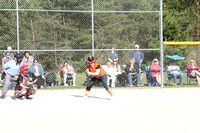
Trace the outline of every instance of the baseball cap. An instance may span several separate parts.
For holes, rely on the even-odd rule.
[[[22,55],[18,53],[17,53],[13,56],[18,59],[22,58]]]
[[[92,63],[95,62],[95,58],[93,56],[89,56],[87,60],[88,63]]]
[[[135,44],[135,48],[139,48],[139,47],[138,43],[136,46]]]
[[[158,62],[158,59],[156,58],[152,61],[157,62]]]
[[[7,47],[7,51],[8,49],[9,51],[13,49],[11,47]]]

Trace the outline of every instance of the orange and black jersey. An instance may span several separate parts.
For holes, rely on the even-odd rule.
[[[100,64],[96,62],[94,62],[94,66],[93,69],[89,63],[88,68],[91,73],[92,72],[96,72],[97,69],[100,69],[99,75],[95,75],[93,76],[97,78],[102,76],[107,73],[106,72],[103,68],[102,68]]]

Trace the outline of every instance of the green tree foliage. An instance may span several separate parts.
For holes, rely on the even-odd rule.
[[[83,71],[79,68],[84,68],[83,58],[85,53],[88,55],[92,53],[86,51],[76,52],[72,51],[66,52],[60,52],[59,50],[78,49],[92,49],[92,31],[91,0],[19,0],[19,9],[31,9],[46,10],[44,11],[19,11],[19,46],[21,50],[42,50],[45,52],[32,52],[33,56],[39,58],[46,70],[58,70],[54,67],[67,60],[76,65],[79,71]],[[139,44],[142,49],[160,49],[160,36],[159,13],[100,13],[94,12],[94,44],[95,49],[110,49],[113,44],[118,49],[133,49],[135,44]],[[192,21],[197,17],[198,10],[196,10],[195,1],[178,0],[172,1],[168,0],[164,0],[164,10],[163,14],[164,32],[164,40],[171,41],[181,41],[194,40],[192,33],[196,35],[197,25],[197,22]],[[94,0],[94,11],[100,11],[104,10],[111,11],[160,11],[160,0]],[[0,11],[0,48],[5,50],[7,46],[12,46],[13,49],[17,49],[16,11]],[[177,53],[182,56],[186,56],[191,50],[188,46],[166,46],[165,53],[170,55]],[[160,58],[159,51],[144,51],[145,55],[144,64],[150,64],[153,58]],[[1,0],[0,5],[1,9],[16,9],[16,0]],[[129,57],[131,51],[120,51],[119,54],[121,64],[127,64]],[[105,58],[107,51],[95,52],[101,62],[106,62],[106,58]],[[67,12],[67,10],[72,10],[87,11],[89,12]],[[49,52],[45,51],[46,50],[56,50],[58,51]],[[57,10],[54,12],[51,10]]]
[[[163,26],[164,32],[163,30],[164,35],[163,37],[164,41],[197,41],[199,37],[199,35],[194,35],[195,32],[196,34],[199,30],[197,26],[198,24],[199,26],[199,21],[197,22],[198,11],[199,7],[197,3],[199,1],[197,0],[164,0],[163,3],[164,3],[163,18]],[[183,68],[186,68],[187,62],[187,58],[193,50],[193,46],[187,46],[189,45],[184,46],[178,45],[174,45],[176,46],[164,46],[164,51],[165,55],[171,55],[178,54],[178,55],[186,57],[186,61],[179,61]]]

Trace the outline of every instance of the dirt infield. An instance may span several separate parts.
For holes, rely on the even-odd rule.
[[[35,96],[33,96],[34,100],[12,100],[13,91],[9,91],[5,100],[0,99],[1,108],[0,109],[1,116],[0,121],[0,133],[200,133],[200,88],[177,88],[169,89],[171,88],[163,89],[154,88],[146,89],[113,89],[114,95],[113,99],[111,100],[105,89],[97,89],[93,88],[88,99],[83,99],[84,89],[49,90],[39,90]]]

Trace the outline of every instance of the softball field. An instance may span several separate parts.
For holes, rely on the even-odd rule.
[[[83,98],[85,89],[46,90],[38,90],[35,96],[34,95],[32,100],[12,100],[13,90],[9,90],[5,99],[0,99],[0,133],[200,133],[200,88],[166,88],[162,89],[158,88],[139,88],[113,89],[114,96],[111,101],[109,94],[102,88],[93,88],[87,99]]]

